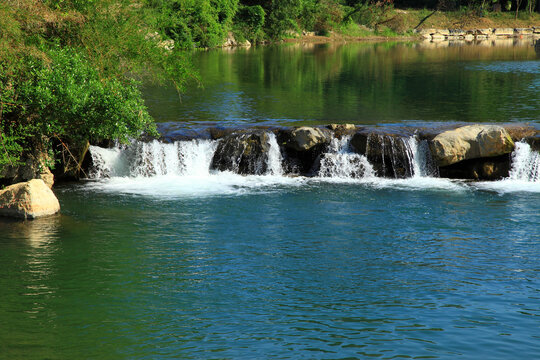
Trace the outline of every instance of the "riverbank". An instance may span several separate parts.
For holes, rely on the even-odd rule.
[[[508,12],[485,12],[481,17],[475,10],[453,11],[435,11],[424,9],[419,10],[413,9],[393,9],[387,17],[388,21],[375,28],[369,28],[365,26],[353,23],[337,26],[324,35],[309,31],[297,32],[289,32],[283,40],[285,42],[301,42],[312,43],[397,40],[406,41],[423,40],[425,32],[440,33],[445,33],[449,30],[464,37],[468,35],[483,35],[491,29],[494,36],[518,37],[523,36],[536,36],[540,39],[540,14],[535,13],[529,14],[524,14],[516,19],[514,13]],[[504,29],[500,34],[494,34],[493,29]],[[512,28],[512,34],[507,30]],[[522,30],[529,29],[530,33]]]

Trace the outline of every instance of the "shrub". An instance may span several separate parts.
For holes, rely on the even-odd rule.
[[[36,141],[47,143],[52,138],[62,139],[62,141],[76,144],[89,140],[96,142],[105,139],[117,139],[125,143],[132,137],[139,137],[143,131],[156,135],[155,126],[146,109],[136,82],[132,80],[124,82],[114,78],[102,79],[84,56],[72,49],[58,49],[48,51],[49,63],[33,58],[26,59],[26,64],[12,69],[0,66],[0,86],[4,89],[0,96],[2,104],[8,104],[2,110],[2,151],[0,164],[12,163],[18,159],[23,149],[28,149],[34,146]]]
[[[240,32],[243,37],[249,40],[254,42],[264,37],[264,33],[263,28],[265,21],[265,13],[263,8],[259,5],[253,6],[240,6],[236,14],[235,19],[236,30]]]

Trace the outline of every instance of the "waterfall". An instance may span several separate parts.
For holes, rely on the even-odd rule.
[[[366,144],[366,158],[372,165],[376,175],[380,177],[399,178],[424,177],[438,177],[438,168],[432,159],[427,140],[419,140],[416,136],[406,137],[401,137],[385,134],[370,133],[367,137]]]
[[[212,160],[219,141],[195,139],[188,141],[180,141],[168,144],[157,141],[145,142],[136,141],[127,146],[118,146],[109,149],[91,145],[90,150],[93,165],[88,177],[95,179],[117,177],[147,177],[168,175],[185,176],[209,176]],[[266,164],[265,174],[279,176],[283,175],[282,160],[280,149],[274,134],[270,132],[268,136],[268,149],[265,160]],[[238,172],[237,166],[233,166],[227,171]]]
[[[268,131],[264,136],[259,135],[243,134],[225,141],[197,139],[170,143],[163,143],[156,140],[149,142],[135,141],[129,145],[119,145],[110,149],[94,146],[90,147],[93,166],[90,170],[89,177],[94,179],[122,177],[187,176],[209,176],[220,171],[251,175],[271,175],[280,177],[286,174],[282,165],[283,159],[275,134]],[[350,145],[351,135],[332,139],[326,152],[320,158],[318,176],[329,178],[373,178],[377,176],[400,178],[423,177],[437,176],[437,169],[432,160],[427,141],[420,141],[414,136],[407,138],[376,134],[369,134],[365,155],[355,153]],[[256,151],[246,145],[244,136],[252,136],[249,140]],[[261,144],[262,138],[267,143],[257,149],[257,144]]]
[[[331,142],[327,153],[322,156],[319,172],[319,176],[323,177],[346,178],[367,178],[375,176],[372,165],[370,164],[365,156],[352,152],[350,148],[350,136],[345,136],[341,139],[333,138]]]
[[[209,175],[210,169],[210,164],[212,160],[212,157],[216,148],[216,142],[208,140],[203,140],[197,139],[195,140],[178,142],[178,154],[180,161],[180,175],[199,176]]]
[[[403,141],[406,149],[406,154],[408,159],[410,171],[413,177],[439,177],[438,168],[432,157],[428,142],[425,140],[419,140],[416,136],[412,136]]]
[[[269,139],[269,148],[267,162],[267,174],[279,176],[283,175],[283,170],[282,163],[283,159],[281,153],[275,134],[271,131],[268,135]]]
[[[89,149],[93,165],[89,173],[89,177],[95,179],[122,176],[129,176],[129,168],[127,163],[125,160],[125,155],[119,147],[115,147],[110,149],[91,145]]]
[[[196,140],[175,142],[171,144],[161,143],[156,140],[146,143],[137,141],[127,146],[119,146],[109,149],[93,146],[89,147],[93,165],[89,175],[93,179],[115,177],[149,177],[159,175],[182,175],[187,176],[208,175],[210,164],[215,148],[215,141],[197,139]]]
[[[515,145],[515,149],[512,155],[512,165],[509,178],[513,180],[518,180],[530,182],[540,182],[540,153],[532,150],[529,144],[522,142],[517,142]]]

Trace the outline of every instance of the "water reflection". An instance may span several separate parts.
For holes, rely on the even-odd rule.
[[[27,244],[34,248],[47,245],[53,242],[57,239],[60,223],[61,215],[55,215],[53,216],[24,221],[5,218],[0,218],[0,232],[3,236],[0,241],[8,242],[14,242]]]
[[[537,121],[540,114],[534,85],[539,79],[537,54],[534,49],[533,40],[519,39],[492,39],[471,43],[453,42],[318,44],[285,44],[281,46],[256,47],[228,52],[216,50],[194,54],[195,62],[201,73],[203,88],[191,87],[180,101],[175,90],[161,87],[149,87],[145,89],[146,101],[153,115],[161,122],[177,121],[195,127],[217,122],[222,126],[259,125],[317,124],[332,122],[352,122],[360,124],[391,123],[405,121],[465,121],[469,122],[494,121]]]

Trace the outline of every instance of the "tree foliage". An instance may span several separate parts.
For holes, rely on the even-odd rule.
[[[180,91],[188,79],[195,76],[185,53],[177,49],[167,49],[162,38],[149,36],[155,34],[151,20],[155,18],[144,7],[122,0],[47,0],[43,2],[28,0],[6,0],[0,7],[0,165],[15,164],[25,152],[35,148],[37,143],[47,145],[53,137],[67,143],[90,140],[117,139],[125,142],[130,137],[137,137],[143,132],[156,132],[150,117],[133,77],[172,81]]]

